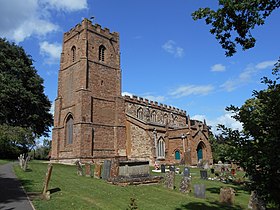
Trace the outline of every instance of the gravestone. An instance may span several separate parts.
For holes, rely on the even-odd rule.
[[[161,166],[161,173],[165,173],[165,165],[163,163]]]
[[[53,166],[52,166],[51,162],[49,165],[48,163],[48,166],[46,174],[43,188],[43,192],[42,193],[44,198],[48,200],[50,199],[50,194],[51,193],[47,192],[48,186],[50,179],[52,171]]]
[[[200,198],[205,198],[205,185],[203,184],[195,184],[194,187],[194,193],[195,197]]]
[[[184,167],[183,176],[185,177],[189,177],[190,175],[190,168],[188,167]]]
[[[25,160],[23,158],[23,170],[26,171],[28,166],[28,163],[30,159],[30,156],[27,156]]]
[[[21,153],[20,156],[18,158],[20,167],[23,169],[24,157],[23,153],[22,155]]]
[[[94,178],[100,179],[101,175],[101,170],[102,166],[101,163],[95,163],[94,172]]]
[[[77,167],[77,175],[82,176],[83,174],[83,170],[81,162],[80,162],[78,159],[75,163]]]
[[[172,189],[173,191],[174,187],[175,177],[175,173],[174,171],[170,171],[166,173],[165,180],[165,184],[164,184],[166,188]]]
[[[111,161],[109,160],[104,160],[104,164],[103,164],[101,176],[103,180],[108,180],[106,179],[110,178],[111,165]]]
[[[220,189],[220,202],[223,203],[230,205],[233,205],[234,204],[235,196],[235,192],[233,188],[228,187],[224,187]]]
[[[208,178],[207,174],[207,170],[200,170],[200,173],[201,179],[207,179]]]
[[[85,163],[85,176],[90,177],[92,177],[92,168],[91,170],[92,166],[91,168],[91,163]]]
[[[180,192],[188,194],[191,190],[191,178],[187,176],[183,176],[181,181],[180,186],[179,188]]]
[[[173,165],[169,166],[169,170],[175,172],[175,167],[176,166]]]
[[[260,199],[258,197],[256,193],[254,192],[256,191],[252,191],[250,197],[248,205],[248,209],[257,210],[264,210],[266,209],[265,206],[264,202]]]
[[[119,160],[116,158],[115,158],[111,160],[111,166],[110,177],[117,177],[119,174]]]

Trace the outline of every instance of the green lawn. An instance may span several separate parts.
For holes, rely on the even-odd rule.
[[[243,186],[225,184],[215,181],[201,180],[199,177],[199,169],[191,169],[192,179],[192,184],[202,183],[206,185],[206,199],[195,198],[192,192],[188,195],[180,193],[178,189],[181,176],[176,174],[176,190],[171,190],[167,189],[161,184],[157,185],[135,186],[130,186],[124,187],[107,184],[105,181],[87,177],[81,177],[76,175],[76,166],[70,166],[55,164],[53,168],[53,172],[49,186],[51,193],[51,199],[48,201],[37,199],[32,201],[37,210],[52,209],[68,210],[89,209],[98,209],[123,210],[128,209],[131,197],[135,197],[138,208],[142,210],[154,210],[158,209],[163,210],[182,210],[189,209],[194,210],[199,209],[203,210],[232,209],[247,209],[249,197],[249,193],[243,190]],[[15,171],[27,192],[38,192],[42,191],[44,178],[47,168],[47,164],[32,161],[29,165],[29,171],[23,172],[16,164]],[[235,203],[233,207],[221,205],[219,202],[219,191],[221,186],[229,186],[234,188],[236,192]]]
[[[2,165],[7,163],[11,161],[12,160],[0,159],[0,165]]]

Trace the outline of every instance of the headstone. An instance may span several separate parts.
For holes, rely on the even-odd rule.
[[[198,169],[199,168],[203,168],[203,161],[204,160],[200,159],[197,164]]]
[[[110,177],[117,177],[119,174],[119,160],[116,158],[115,158],[111,160],[111,166]]]
[[[186,193],[188,194],[191,190],[191,178],[187,176],[183,176],[181,181],[179,189],[181,191],[179,192]]]
[[[206,161],[203,165],[203,169],[208,170],[210,167],[208,161]]]
[[[78,159],[75,163],[77,167],[77,175],[82,176],[83,174],[83,170],[81,162],[80,162]]]
[[[165,165],[163,163],[161,166],[161,173],[165,173]]]
[[[200,170],[200,173],[201,179],[207,179],[208,178],[207,174],[207,170]]]
[[[221,164],[223,164],[222,161],[218,161],[219,166]]]
[[[22,155],[21,153],[20,156],[18,158],[20,167],[23,169],[24,157],[23,153]]]
[[[101,163],[95,163],[94,172],[94,178],[100,179],[101,175],[101,170],[102,166]]]
[[[90,177],[92,177],[92,169],[90,168],[92,168],[90,163],[85,163],[85,176]]]
[[[172,189],[173,191],[174,187],[175,177],[175,173],[174,171],[170,171],[166,173],[165,180],[165,184],[164,184],[166,188]]]
[[[194,193],[195,197],[200,198],[205,198],[205,185],[203,184],[195,184],[194,187]]]
[[[23,158],[23,170],[26,171],[27,169],[28,163],[30,159],[30,156],[27,156],[25,160]]]
[[[50,198],[50,194],[48,193],[47,192],[49,182],[51,177],[52,169],[53,167],[51,163],[49,165],[48,163],[48,168],[46,173],[43,189],[43,193],[42,193],[44,197],[48,200]]]
[[[175,172],[175,167],[176,166],[172,165],[170,167],[169,165],[169,170],[173,172]]]
[[[233,205],[234,204],[235,196],[235,192],[233,188],[228,187],[224,187],[220,189],[220,202],[223,203],[230,205]]]
[[[104,164],[103,164],[101,176],[103,180],[106,180],[110,178],[111,165],[111,161],[109,160],[104,160]]]
[[[184,167],[183,176],[185,177],[189,177],[190,175],[190,168],[188,167]]]
[[[258,197],[256,193],[254,192],[256,191],[252,191],[250,197],[248,205],[248,209],[257,210],[264,210],[266,209],[265,206],[264,202],[260,199]]]

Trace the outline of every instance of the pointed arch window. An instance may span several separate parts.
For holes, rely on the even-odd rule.
[[[137,118],[143,120],[143,109],[141,108],[140,107],[137,111]]]
[[[99,48],[99,61],[105,61],[105,51],[106,49],[104,45],[101,45]]]
[[[163,139],[162,138],[158,141],[157,148],[158,159],[164,159],[165,157],[165,143]]]
[[[151,120],[152,122],[156,122],[156,112],[154,110],[151,115]]]
[[[66,124],[66,143],[68,144],[72,144],[73,142],[73,119],[72,115],[70,115],[67,117]]]
[[[73,62],[77,61],[76,60],[76,48],[74,45],[71,49],[72,61]]]

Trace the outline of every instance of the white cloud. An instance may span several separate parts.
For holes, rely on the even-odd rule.
[[[49,64],[57,63],[59,61],[62,48],[61,44],[57,43],[49,43],[46,41],[40,43],[40,54],[47,58],[45,62]]]
[[[266,69],[270,67],[272,68],[276,61],[264,61],[254,65],[250,64],[239,74],[237,78],[227,80],[227,81],[220,86],[222,88],[229,92],[234,90],[250,82],[255,75],[260,71]]]
[[[203,85],[199,86],[193,85],[185,85],[187,86],[182,86],[171,92],[169,94],[176,97],[181,97],[191,95],[206,95],[210,93],[210,92],[214,90],[214,87],[211,85]]]
[[[143,98],[153,101],[160,102],[164,102],[165,101],[165,97],[163,96],[159,96],[145,95],[147,96],[143,96]]]
[[[209,120],[211,119],[206,119],[208,118],[204,115],[195,115],[190,118],[202,121],[206,120],[206,124],[211,126],[212,127],[211,130],[214,134],[218,134],[219,133],[217,130],[217,125],[220,124],[224,125],[227,127],[232,129],[241,131],[243,128],[241,123],[237,121],[233,118],[232,119],[233,114],[229,112],[225,112],[224,114],[220,116],[215,119]]]
[[[266,61],[259,63],[255,66],[257,69],[265,69],[269,67],[273,67],[274,65],[277,61],[275,60],[271,60],[273,61]]]
[[[87,0],[45,0],[43,1],[47,6],[47,7],[58,10],[66,11],[70,12],[72,11],[76,11],[80,10],[87,9]]]
[[[1,1],[0,12],[0,36],[16,42],[17,43],[24,41],[27,38],[32,36],[43,37],[49,33],[54,32],[59,30],[59,26],[54,23],[49,19],[51,10],[56,10],[70,12],[88,8],[87,7],[87,0],[23,0],[9,0],[7,1]]]
[[[184,53],[184,49],[178,46],[177,46],[176,42],[172,40],[168,40],[167,42],[162,45],[162,48],[167,52],[174,55],[176,57],[183,57]]]
[[[122,96],[127,96],[125,95],[132,97],[134,94],[127,92],[122,92]]]
[[[216,72],[222,72],[226,70],[226,67],[224,65],[220,64],[216,64],[211,67],[211,71]]]

